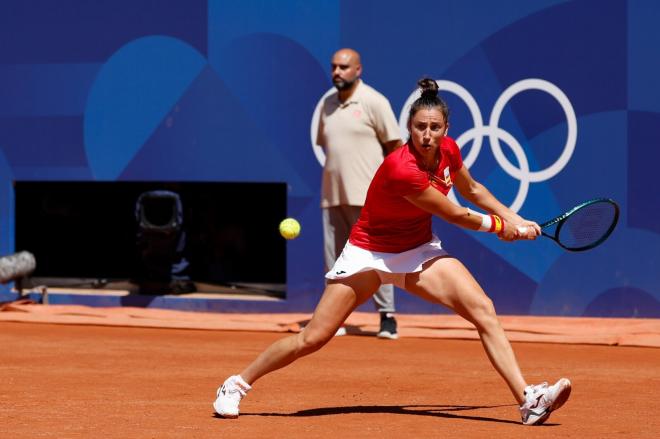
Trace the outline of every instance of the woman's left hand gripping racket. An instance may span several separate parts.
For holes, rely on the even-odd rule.
[[[605,198],[599,198],[584,202],[559,216],[540,224],[542,235],[553,240],[564,249],[575,252],[584,251],[594,248],[604,242],[612,233],[618,221],[619,213],[619,206],[613,200]]]

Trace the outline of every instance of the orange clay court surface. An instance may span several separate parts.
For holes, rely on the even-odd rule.
[[[505,385],[488,362],[480,343],[472,337],[440,338],[422,332],[416,337],[411,319],[401,316],[401,339],[392,341],[354,335],[334,338],[324,349],[258,381],[241,405],[241,418],[232,421],[216,417],[211,406],[217,386],[229,375],[237,372],[267,346],[297,328],[286,322],[272,328],[255,326],[252,331],[231,329],[182,329],[150,327],[148,310],[133,310],[132,315],[147,325],[82,321],[92,313],[98,319],[107,319],[100,310],[60,306],[58,314],[67,314],[68,320],[31,319],[29,311],[0,312],[0,438],[470,438],[609,438],[660,438],[660,348],[607,344],[514,341],[513,345],[527,379],[534,383],[566,376],[573,381],[572,398],[541,427],[520,426],[517,408]],[[510,335],[524,332],[519,319],[503,317],[503,325]],[[624,319],[600,320],[602,333],[609,333]],[[426,316],[448,322],[446,331],[457,331],[451,316]],[[377,316],[356,314],[354,322],[362,318],[375,328]],[[640,320],[647,328],[658,329],[658,320]],[[348,327],[353,334],[370,334],[357,325]],[[597,331],[596,319],[581,332]],[[531,325],[528,333],[541,333]]]

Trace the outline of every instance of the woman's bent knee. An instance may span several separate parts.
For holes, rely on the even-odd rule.
[[[491,299],[487,297],[482,298],[476,303],[471,306],[470,313],[473,321],[472,322],[479,330],[487,330],[493,327],[493,325],[499,325],[499,321],[496,314],[494,305]]]
[[[310,354],[322,348],[331,339],[334,334],[329,335],[318,331],[308,331],[309,328],[305,328],[299,335],[297,349],[299,356],[302,356]]]

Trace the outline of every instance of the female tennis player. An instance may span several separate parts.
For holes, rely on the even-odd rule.
[[[523,424],[542,424],[552,412],[563,405],[572,390],[570,380],[563,378],[550,387],[547,383],[529,386],[523,377],[511,346],[499,322],[492,302],[462,263],[442,249],[440,240],[432,234],[432,215],[437,216],[450,223],[471,230],[495,233],[503,240],[535,239],[541,233],[538,224],[520,217],[497,200],[484,186],[473,179],[463,163],[457,144],[446,135],[449,126],[447,105],[438,96],[438,85],[433,79],[425,78],[418,82],[422,95],[411,106],[408,122],[409,138],[407,144],[387,156],[375,175],[369,188],[365,205],[342,253],[334,266],[326,275],[328,284],[309,323],[300,333],[281,339],[270,346],[239,374],[229,377],[217,391],[214,409],[221,416],[231,418],[239,416],[239,403],[257,379],[319,349],[329,341],[353,310],[371,297],[381,284],[393,284],[431,302],[444,305],[475,325],[486,353],[497,372],[502,376],[519,405]],[[455,204],[445,196],[453,185],[465,199],[489,213],[483,214]]]

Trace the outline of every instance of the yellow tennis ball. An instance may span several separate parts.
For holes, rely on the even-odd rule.
[[[280,233],[284,238],[288,240],[296,238],[299,235],[301,227],[299,223],[296,219],[292,218],[283,219],[279,225],[279,229]]]

